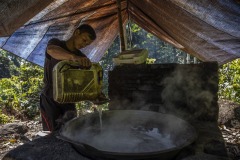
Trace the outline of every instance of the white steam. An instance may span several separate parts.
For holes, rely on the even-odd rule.
[[[214,83],[214,82],[211,78],[203,80],[202,76],[198,70],[199,69],[187,68],[177,68],[171,75],[171,76],[164,79],[162,83],[164,87],[161,97],[164,103],[164,107],[171,113],[184,118],[184,119],[197,118],[204,115],[210,115],[216,113],[215,109],[217,109],[213,107],[213,102],[216,101],[213,94],[210,89],[207,85]]]
[[[186,122],[174,116],[159,113],[143,111],[136,111],[127,110],[123,111],[117,111],[103,112],[102,128],[101,129],[98,120],[98,115],[91,118],[86,118],[84,124],[76,123],[82,121],[81,119],[75,119],[76,122],[70,121],[64,128],[62,134],[65,137],[74,141],[87,144],[97,149],[102,151],[124,153],[143,153],[161,151],[173,148],[182,145],[187,142],[190,137],[191,139],[192,130],[187,127]],[[89,119],[96,119],[93,121],[89,121]]]

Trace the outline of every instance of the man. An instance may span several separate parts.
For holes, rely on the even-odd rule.
[[[51,39],[48,43],[47,48],[45,53],[44,76],[44,87],[42,92],[40,96],[40,107],[42,119],[43,126],[43,130],[47,131],[54,131],[60,128],[55,120],[62,119],[65,113],[71,113],[72,118],[77,115],[76,109],[74,103],[67,103],[61,104],[53,100],[53,91],[52,72],[53,68],[56,64],[62,60],[66,60],[75,61],[79,63],[81,68],[90,68],[92,64],[91,62],[79,49],[83,48],[92,43],[96,38],[96,34],[94,30],[91,26],[85,24],[80,26],[76,29],[71,37],[66,41],[61,41],[57,39]]]

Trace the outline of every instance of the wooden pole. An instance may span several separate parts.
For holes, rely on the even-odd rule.
[[[123,23],[122,23],[121,8],[121,0],[115,0],[117,1],[118,13],[118,18],[119,26],[120,40],[120,52],[127,50],[126,49],[124,38]]]

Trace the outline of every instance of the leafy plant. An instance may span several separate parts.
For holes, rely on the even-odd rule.
[[[3,124],[12,122],[14,119],[14,117],[13,116],[9,116],[3,113],[2,114],[2,110],[0,110],[0,124]]]
[[[32,119],[33,118],[37,115],[38,111],[39,101],[39,94],[41,90],[42,86],[43,70],[42,68],[38,66],[23,60],[19,59],[19,63],[16,62],[11,64],[9,68],[15,68],[13,69],[17,72],[10,72],[12,73],[10,78],[4,78],[0,79],[0,102],[2,111],[6,115],[12,115],[16,117],[21,119],[28,118]],[[5,56],[5,58],[9,58],[9,61],[12,61],[11,56]],[[14,64],[21,64],[19,67]],[[2,115],[3,119],[5,116]],[[19,74],[14,74],[14,73],[18,73]],[[4,54],[1,55],[4,56]]]
[[[156,60],[157,59],[151,58],[147,58],[146,63],[147,64],[154,64]]]
[[[233,61],[223,65],[219,70],[219,98],[231,100],[236,102],[240,103],[240,59],[237,59]]]

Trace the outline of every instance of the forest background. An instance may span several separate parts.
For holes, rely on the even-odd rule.
[[[40,114],[38,109],[39,105],[39,97],[43,84],[43,68],[39,66],[24,60],[14,55],[3,50],[0,50],[0,120],[0,124],[3,124],[11,122],[16,119],[23,120],[33,120],[39,118]],[[155,64],[164,63],[176,63],[183,64],[187,63],[187,58],[189,63],[201,63],[200,61],[178,49],[175,48],[169,44],[162,41],[133,23],[129,23],[127,26],[127,36],[128,48],[144,48],[148,50],[149,54],[149,58],[147,59],[147,63]],[[238,59],[218,67],[219,68],[219,91],[218,93],[219,99],[224,99],[232,101],[236,103],[240,103],[240,60]],[[120,43],[119,37],[117,37],[111,46],[106,52],[104,56],[99,63],[103,67],[104,73],[104,77],[103,90],[105,94],[108,94],[108,71],[112,70],[115,67],[111,59],[119,53]],[[78,111],[81,112],[85,109],[87,109],[92,106],[86,102],[82,102],[77,104]],[[107,104],[103,107],[107,110]]]

